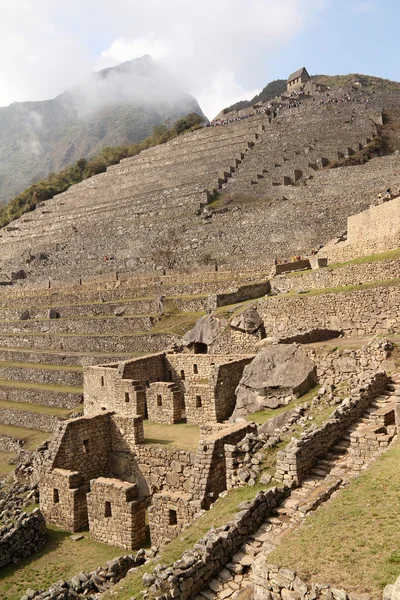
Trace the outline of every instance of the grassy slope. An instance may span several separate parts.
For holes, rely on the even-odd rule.
[[[268,558],[268,562],[275,563],[295,570],[303,577],[313,582],[323,583],[328,582],[347,591],[362,592],[370,592],[376,600],[381,598],[382,589],[386,584],[395,582],[400,570],[400,531],[399,510],[400,474],[399,470],[400,454],[400,446],[397,444],[381,456],[372,467],[352,482],[348,488],[309,518],[299,530],[285,540]]]
[[[104,565],[110,559],[128,552],[121,549],[94,542],[85,535],[85,539],[75,542],[70,539],[70,533],[64,532],[52,526],[48,531],[48,544],[43,550],[28,559],[20,561],[17,565],[8,565],[0,570],[0,600],[20,600],[28,588],[40,589],[49,587],[54,582],[61,579],[68,579],[84,570],[88,571],[96,569],[99,565]]]

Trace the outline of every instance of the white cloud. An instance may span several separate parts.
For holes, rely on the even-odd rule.
[[[211,117],[226,105],[240,99],[253,97],[256,86],[265,85],[280,49],[287,45],[305,25],[329,0],[208,0],[204,0],[200,3],[189,0],[87,0],[14,0],[12,7],[0,0],[0,101],[0,106],[15,100],[51,97],[82,78],[91,70],[108,66],[147,54],[161,61],[179,80],[183,88],[197,97],[207,115]],[[294,64],[293,70],[300,65]]]

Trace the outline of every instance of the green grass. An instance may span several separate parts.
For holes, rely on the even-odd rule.
[[[348,261],[337,263],[333,263],[328,265],[327,270],[335,270],[347,267],[348,266],[360,264],[365,264],[377,262],[383,262],[389,260],[394,260],[400,257],[400,248],[393,250],[364,256],[352,259]],[[310,269],[302,271],[295,271],[285,274],[285,276],[292,277],[300,277],[314,272],[313,270]]]
[[[0,480],[10,473],[14,470],[15,466],[14,464],[10,464],[10,460],[14,459],[16,456],[16,454],[11,452],[6,452],[0,451]]]
[[[275,409],[267,409],[260,411],[255,412],[246,416],[246,420],[253,422],[253,421],[260,425],[275,417],[290,411],[297,406],[301,405],[312,400],[317,393],[320,386],[315,386],[314,388],[299,398],[295,400],[288,405]]]
[[[160,445],[174,448],[178,448],[182,450],[196,450],[199,442],[199,428],[193,425],[189,425],[185,423],[169,424],[162,424],[150,422],[146,420],[144,423],[145,444]]]
[[[271,486],[265,486],[257,485],[253,487],[244,487],[232,490],[228,492],[225,498],[219,498],[213,507],[198,519],[177,538],[167,545],[157,558],[157,562],[161,564],[171,564],[180,558],[183,552],[190,548],[200,540],[207,531],[225,524],[234,518],[240,503],[246,501],[253,499],[260,490],[267,489]],[[113,588],[113,592],[118,591],[118,597],[108,591],[103,597],[103,600],[110,600],[115,597],[119,600],[130,600],[132,597],[136,599],[140,597],[140,592],[143,588],[142,581],[142,577],[145,572],[153,572],[156,562],[152,561],[128,576]]]
[[[285,540],[268,558],[268,562],[296,570],[299,575],[311,582],[330,583],[336,587],[344,588],[348,592],[367,592],[377,600],[381,598],[384,585],[395,582],[400,570],[400,529],[399,525],[400,461],[400,448],[398,444],[386,452],[365,472],[358,478],[352,481],[348,488],[306,520],[303,526]]]
[[[4,387],[18,389],[27,389],[46,392],[50,391],[62,393],[83,394],[83,386],[72,386],[52,384],[33,383],[29,382],[17,381],[4,379],[0,378],[0,387]]]
[[[99,566],[105,565],[108,560],[129,553],[122,549],[95,542],[88,538],[88,533],[84,532],[85,538],[77,542],[70,540],[70,533],[62,531],[55,527],[48,527],[48,542],[45,548],[27,559],[21,561],[16,565],[9,565],[2,568],[0,572],[0,600],[19,600],[28,588],[39,589],[46,589],[53,583],[61,579],[69,579],[83,570],[88,571],[94,570]]]
[[[79,365],[73,366],[47,364],[45,363],[24,362],[10,361],[0,361],[0,368],[17,368],[32,369],[50,371],[76,372],[83,372],[83,367]]]
[[[283,298],[291,298],[295,297],[299,298],[304,297],[308,298],[308,297],[321,295],[342,293],[356,291],[378,288],[385,287],[392,287],[400,285],[400,277],[387,280],[380,280],[357,285],[340,286],[328,288],[316,288],[299,295],[295,290],[284,294],[268,297],[264,297],[268,300],[276,298],[280,299]]]
[[[28,450],[34,450],[43,442],[51,437],[51,433],[41,431],[36,429],[32,429],[24,427],[19,427],[11,425],[5,425],[0,423],[0,435],[6,436],[24,441],[24,448]]]
[[[5,409],[15,410],[53,416],[56,416],[60,418],[67,418],[71,412],[76,412],[71,409],[60,408],[26,402],[15,402],[3,400],[0,400],[0,410]]]
[[[53,323],[62,322],[76,321],[95,320],[106,320],[110,319],[112,320],[135,319],[143,318],[148,317],[156,317],[159,315],[155,313],[145,313],[141,314],[126,314],[119,316],[114,315],[116,314],[92,315],[81,315],[66,317],[62,317],[55,319],[51,319],[47,317],[33,318],[22,321],[19,319],[4,319],[0,320],[0,323],[17,323],[21,325],[25,323],[36,322],[49,322]]]
[[[192,312],[187,311],[183,312],[173,312],[165,313],[162,317],[151,330],[151,333],[162,334],[172,334],[180,336],[184,335],[189,330],[193,327],[198,319],[206,314],[205,311]]]

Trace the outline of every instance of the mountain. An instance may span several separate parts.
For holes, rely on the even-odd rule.
[[[235,110],[240,110],[248,107],[256,103],[261,101],[265,102],[272,99],[286,91],[286,80],[278,79],[280,80],[275,80],[269,83],[264,87],[260,93],[255,96],[250,100],[240,101],[224,109],[225,113]]]
[[[75,162],[80,158],[88,158],[104,147],[138,142],[151,133],[154,126],[169,120],[172,122],[192,112],[203,114],[196,99],[182,91],[171,75],[147,55],[140,58],[95,73],[82,83],[51,100],[32,102],[17,102],[0,109],[0,204],[3,204],[32,183]]]

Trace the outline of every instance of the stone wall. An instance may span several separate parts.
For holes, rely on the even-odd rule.
[[[259,492],[254,500],[240,507],[242,511],[236,514],[235,520],[217,529],[212,529],[190,550],[184,552],[180,559],[171,566],[157,566],[151,579],[152,583],[149,591],[152,597],[159,597],[164,593],[166,598],[178,598],[182,600],[194,599],[208,582],[216,576],[231,559],[251,534],[255,532],[280,502],[286,493],[286,488],[272,488],[266,491]]]
[[[168,492],[160,492],[162,493],[153,494],[152,501],[149,511],[150,536],[153,545],[161,546],[179,536],[186,526],[190,525],[193,521],[198,508],[191,503],[193,497],[191,494]]]
[[[207,310],[214,310],[219,307],[226,306],[250,300],[259,298],[269,293],[271,288],[269,281],[242,286],[236,291],[218,294],[209,296],[207,302]]]
[[[303,348],[310,359],[314,361],[317,366],[317,373],[319,381],[324,385],[329,385],[340,386],[341,392],[348,393],[352,384],[353,379],[362,372],[371,371],[383,370],[390,373],[396,369],[395,358],[397,357],[398,351],[390,341],[378,338],[359,349],[335,348],[324,346],[318,348],[305,346]]]
[[[15,524],[4,527],[0,530],[0,568],[12,562],[16,562],[21,559],[27,558],[32,554],[42,548],[46,542],[46,524],[43,516],[39,509],[35,509],[31,514],[23,513],[19,516]]]
[[[319,428],[315,428],[303,434],[299,439],[295,439],[282,451],[278,452],[275,478],[289,485],[299,485],[307,473],[317,460],[324,453],[342,437],[344,433],[355,421],[359,419],[374,399],[384,391],[389,381],[388,376],[383,372],[378,372],[351,392],[351,397],[346,399],[336,408],[327,422]]]
[[[182,408],[184,404],[183,393],[175,383],[163,382],[153,382],[150,385],[146,395],[148,416],[149,420],[153,422],[171,424],[178,423],[182,417]]]
[[[0,451],[7,452],[18,452],[22,449],[23,445],[23,444],[22,440],[3,435],[0,435]]]
[[[329,249],[329,259],[331,262],[347,260],[357,257],[395,249],[400,246],[400,196],[394,199],[376,206],[372,206],[367,210],[349,217],[347,228],[347,241],[339,243]]]
[[[379,281],[385,281],[398,278],[400,274],[400,259],[376,261],[358,264],[352,264],[333,269],[329,267],[313,271],[309,271],[293,276],[279,276],[274,278],[271,283],[274,289],[283,292],[341,287],[351,285],[355,285]]]
[[[348,600],[349,596],[344,590],[335,588],[327,584],[320,585],[307,583],[300,578],[296,573],[286,568],[276,566],[268,563],[267,557],[262,556],[253,564],[254,600],[264,600],[272,596],[275,600],[314,600],[332,598],[336,600]]]
[[[316,328],[324,328],[342,330],[346,336],[352,337],[374,334],[400,333],[400,287],[396,285],[391,285],[337,293],[328,293],[319,295],[282,298],[270,298],[260,301],[258,307],[259,312],[263,319],[267,335],[278,337],[296,335],[301,332]]]
[[[219,494],[227,488],[227,471],[225,446],[237,444],[248,432],[255,431],[256,427],[254,423],[240,423],[225,428],[210,435],[210,436],[199,441],[198,450],[193,472],[192,490],[195,490],[196,498],[200,499],[201,507],[208,509],[211,503],[216,500]]]
[[[97,478],[91,482],[90,492],[87,496],[89,527],[92,538],[97,541],[129,549],[140,548],[146,537],[146,505],[145,500],[139,499],[137,486],[117,479],[103,478]]]
[[[1,409],[1,423],[7,425],[12,425],[20,427],[26,427],[49,432],[55,431],[60,422],[59,418],[55,416],[32,412],[8,409]]]

